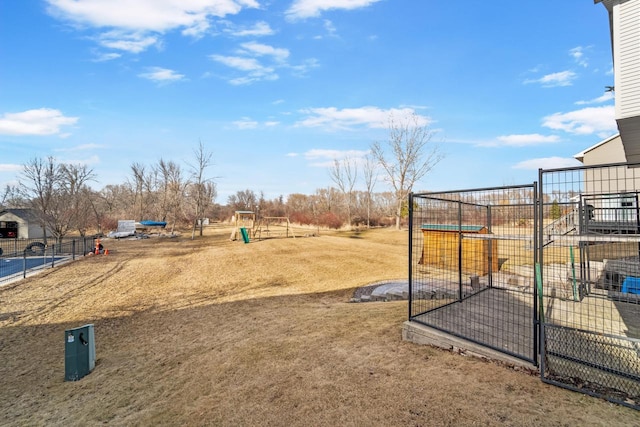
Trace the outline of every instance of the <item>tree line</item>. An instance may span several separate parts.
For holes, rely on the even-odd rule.
[[[171,232],[189,227],[193,238],[199,230],[201,236],[204,217],[214,221],[228,220],[236,210],[252,210],[260,217],[273,216],[289,217],[292,223],[335,228],[341,227],[394,225],[400,229],[409,193],[418,180],[425,176],[442,157],[438,147],[430,145],[432,132],[413,115],[397,122],[392,116],[389,122],[389,139],[384,142],[374,142],[364,161],[348,158],[336,159],[327,174],[335,186],[317,189],[313,194],[291,194],[270,199],[265,198],[263,192],[250,189],[236,191],[224,204],[216,202],[217,192],[215,181],[210,175],[212,153],[200,143],[194,151],[193,162],[186,168],[171,160],[160,159],[157,163],[148,165],[136,162],[130,165],[130,174],[124,183],[104,186],[101,190],[93,190],[89,184],[96,182],[96,174],[85,165],[58,163],[53,157],[32,159],[23,165],[18,185],[7,185],[0,195],[0,208],[30,208],[37,212],[41,225],[54,239],[61,239],[69,233],[76,232],[83,236],[92,232],[102,233],[116,228],[118,219],[124,219],[165,221]],[[375,187],[383,180],[391,191],[374,192]],[[365,190],[354,190],[360,176]]]

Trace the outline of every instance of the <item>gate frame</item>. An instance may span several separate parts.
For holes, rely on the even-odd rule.
[[[545,175],[550,175],[554,173],[562,173],[582,171],[583,176],[580,184],[585,185],[589,182],[598,181],[594,179],[589,179],[584,175],[590,170],[604,170],[622,167],[626,170],[640,167],[640,163],[619,162],[615,163],[594,165],[585,165],[565,168],[543,169],[538,169],[538,193],[539,197],[537,201],[539,211],[538,215],[541,220],[540,226],[537,230],[539,245],[536,249],[539,264],[544,266],[544,225],[542,221],[545,206],[544,197]],[[632,402],[585,387],[577,387],[568,382],[562,382],[546,376],[547,368],[547,356],[546,341],[546,328],[547,324],[542,313],[539,330],[540,336],[539,348],[540,364],[539,368],[541,380],[546,383],[591,396],[604,399],[617,404],[634,409],[640,410],[640,400]],[[582,236],[585,229],[588,235],[589,204],[583,205],[585,197],[605,196],[635,193],[636,204],[635,208],[637,228],[635,236],[640,235],[640,207],[638,201],[638,195],[640,188],[636,186],[634,181],[633,190],[613,192],[586,192],[584,188],[579,192],[578,211],[578,236]],[[576,363],[602,370],[607,371],[606,367],[596,366],[588,361],[576,360]],[[579,331],[583,330],[577,328],[548,323],[549,327],[564,328]],[[589,267],[583,267],[581,260],[581,278],[584,269],[586,269],[587,280],[591,281]],[[640,180],[640,172],[629,177],[624,176],[625,179]],[[580,256],[582,260],[584,242],[578,241],[580,248]],[[544,282],[544,269],[541,269],[540,280]],[[581,283],[580,303],[584,297]],[[625,376],[625,373],[608,371],[614,374]],[[640,263],[640,241],[638,247],[638,259]],[[597,330],[584,331],[593,334],[598,334]],[[600,182],[609,182],[601,178]],[[541,305],[540,312],[544,309]],[[620,179],[616,174],[616,180]],[[637,338],[632,340],[638,342]]]

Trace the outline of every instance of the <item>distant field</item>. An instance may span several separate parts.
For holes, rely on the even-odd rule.
[[[493,426],[638,425],[638,412],[542,383],[539,378],[503,366],[401,341],[400,331],[407,314],[407,302],[348,304],[355,289],[377,281],[407,277],[407,231],[386,230],[322,233],[320,237],[266,240],[249,244],[228,241],[231,229],[211,227],[203,238],[153,238],[142,240],[103,240],[110,255],[86,257],[0,289],[0,425],[230,425],[272,425]],[[78,382],[64,382],[64,330],[90,323],[95,325],[97,364],[94,372]]]

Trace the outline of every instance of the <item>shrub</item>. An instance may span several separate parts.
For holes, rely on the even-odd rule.
[[[337,215],[332,212],[325,212],[318,217],[318,221],[319,225],[324,226],[329,228],[338,229],[342,227],[343,223],[338,217]]]
[[[289,218],[290,222],[295,223],[302,225],[309,225],[313,223],[313,219],[312,216],[302,212],[292,212]]]

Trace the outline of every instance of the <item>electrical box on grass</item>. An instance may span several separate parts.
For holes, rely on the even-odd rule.
[[[65,381],[75,381],[79,380],[90,373],[95,367],[96,356],[95,351],[94,324],[88,324],[78,328],[66,330],[65,333]]]

